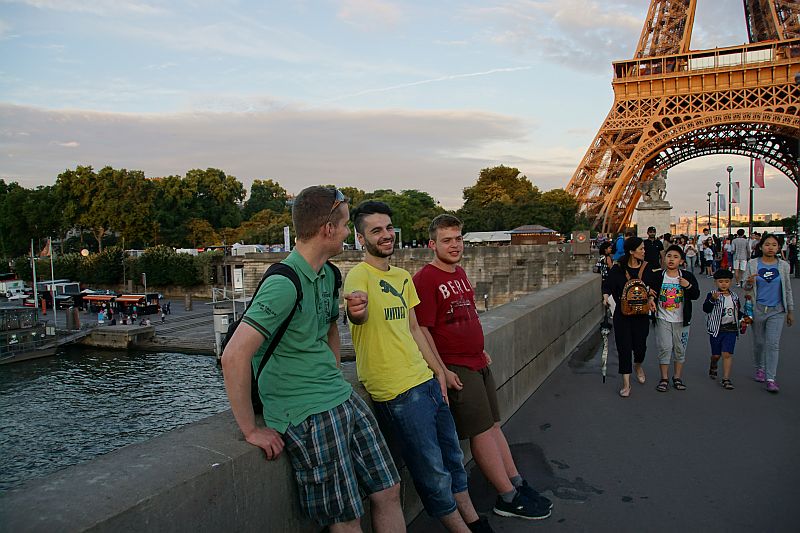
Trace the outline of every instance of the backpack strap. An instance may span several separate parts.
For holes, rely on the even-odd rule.
[[[638,279],[643,280],[643,274],[644,270],[647,265],[647,261],[643,261],[638,272]]]
[[[296,298],[295,303],[286,319],[282,323],[272,336],[270,343],[261,360],[255,376],[256,387],[257,386],[259,377],[269,359],[275,350],[286,330],[302,300],[303,296],[300,280],[296,272],[288,265],[284,263],[273,263],[267,270],[259,283],[259,289],[267,278],[274,275],[281,275],[291,280],[295,287],[296,291]],[[255,295],[248,306],[255,300]],[[258,293],[257,289],[255,294]]]

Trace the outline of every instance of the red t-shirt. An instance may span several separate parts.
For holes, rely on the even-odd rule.
[[[434,340],[437,349],[444,363],[463,366],[473,370],[484,368],[487,364],[484,355],[484,337],[475,304],[474,291],[463,269],[457,265],[455,272],[449,273],[429,264],[416,273],[413,279],[420,302],[414,309],[419,324],[428,328]]]

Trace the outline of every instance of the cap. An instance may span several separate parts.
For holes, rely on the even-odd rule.
[[[713,276],[713,279],[733,279],[734,277],[733,273],[729,270],[724,268],[721,268],[716,271]]]
[[[655,232],[656,230],[657,229],[653,226],[649,226],[651,227],[648,227],[647,231],[649,232],[651,231]]]

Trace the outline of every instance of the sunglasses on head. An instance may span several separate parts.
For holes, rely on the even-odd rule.
[[[332,206],[328,215],[326,223],[330,221],[333,214],[340,204],[345,203],[349,200],[347,198],[340,190],[336,189],[335,192],[335,198]]]

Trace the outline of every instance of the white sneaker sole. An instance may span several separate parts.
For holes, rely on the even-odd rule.
[[[493,507],[493,512],[499,516],[519,518],[529,520],[542,520],[547,518],[551,516],[551,512],[549,509],[546,515],[533,517],[534,516],[525,516],[513,513],[514,512],[503,511]]]

